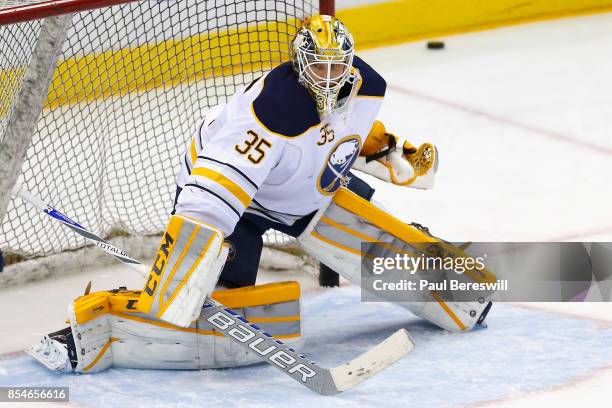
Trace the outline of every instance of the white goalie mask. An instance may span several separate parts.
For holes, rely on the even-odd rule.
[[[296,35],[291,45],[291,54],[293,67],[301,83],[308,89],[315,100],[319,113],[331,113],[335,106],[339,91],[351,75],[354,52],[354,44],[352,36],[341,22],[332,16],[322,15],[317,15],[305,19],[302,28]]]

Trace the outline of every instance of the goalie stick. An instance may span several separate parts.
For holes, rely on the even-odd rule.
[[[301,384],[322,395],[335,395],[353,387],[383,370],[414,349],[414,345],[406,329],[401,329],[353,360],[339,366],[330,368],[322,367],[246,320],[235,312],[209,297],[204,304],[202,316],[218,330],[237,344],[255,354],[263,361],[275,367]],[[16,184],[13,192],[39,209],[46,214],[94,243],[98,247],[139,272],[145,278],[148,271],[143,263],[131,257],[119,248],[111,244],[22,188],[21,184]]]

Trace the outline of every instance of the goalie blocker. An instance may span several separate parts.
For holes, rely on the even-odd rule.
[[[361,284],[362,242],[386,242],[391,244],[385,246],[395,250],[399,247],[412,246],[415,252],[433,256],[438,256],[426,252],[430,245],[417,245],[413,243],[425,243],[438,242],[448,252],[456,256],[470,256],[461,249],[438,239],[413,226],[405,224],[363,198],[342,187],[335,195],[333,200],[328,207],[317,212],[308,226],[297,239],[305,251],[353,283]],[[452,331],[469,331],[478,323],[482,323],[491,306],[490,299],[492,295],[475,297],[473,301],[446,301],[434,291],[419,292],[418,301],[397,303],[416,315],[429,321],[444,329]],[[465,274],[464,279],[480,282],[495,282],[495,276],[486,269],[478,274]],[[441,279],[444,273],[436,276]],[[381,294],[371,293],[377,297]]]

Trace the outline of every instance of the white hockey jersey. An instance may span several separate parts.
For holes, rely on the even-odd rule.
[[[290,63],[282,64],[236,93],[227,104],[212,109],[200,124],[187,149],[176,181],[181,190],[176,203],[176,213],[194,217],[219,229],[229,235],[244,212],[253,213],[273,221],[291,225],[296,220],[327,205],[336,190],[348,182],[348,172],[356,159],[379,111],[384,96],[386,85],[381,76],[362,60],[355,56],[354,61],[355,75],[352,83],[347,83],[340,93],[341,108],[321,118],[306,88],[299,83]]]

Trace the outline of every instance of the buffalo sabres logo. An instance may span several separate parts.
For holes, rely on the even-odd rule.
[[[342,186],[346,186],[350,180],[348,174],[359,153],[360,147],[360,138],[356,134],[342,139],[332,148],[318,179],[318,188],[320,193],[324,195],[331,195]]]

